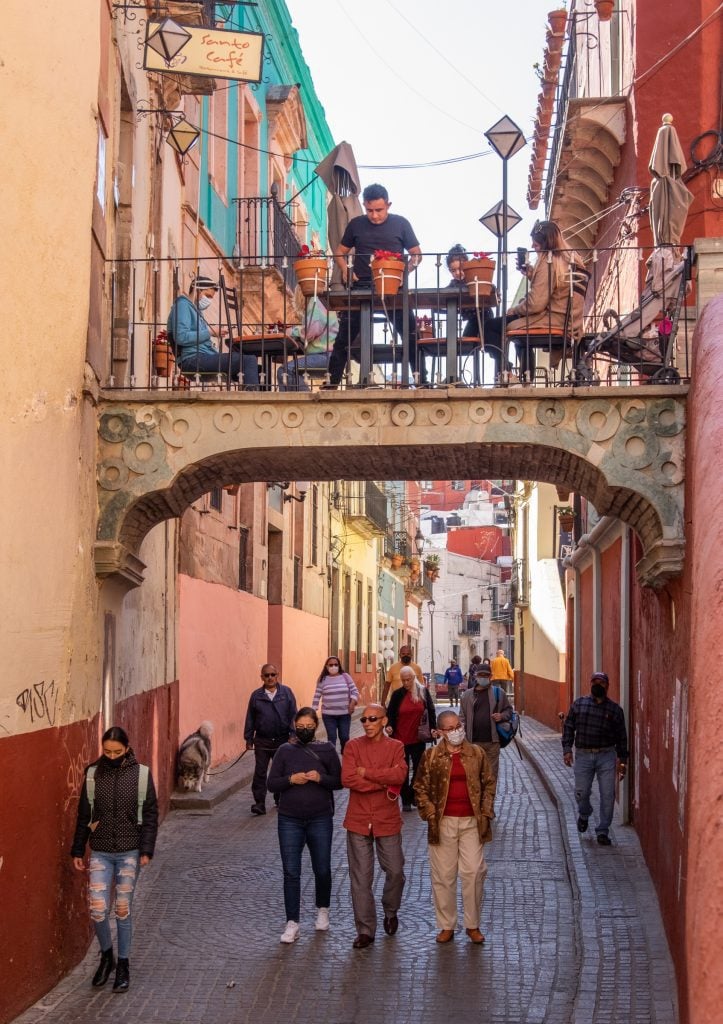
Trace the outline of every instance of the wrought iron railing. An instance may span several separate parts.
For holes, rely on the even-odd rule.
[[[469,614],[467,615],[460,615],[458,618],[458,633],[463,636],[479,636],[481,632],[481,619],[479,615]]]
[[[381,535],[386,535],[388,523],[387,506],[387,498],[385,492],[371,481],[348,483],[345,512],[349,517],[366,519]]]
[[[648,249],[626,246],[577,251],[588,279],[582,325],[566,318],[569,331],[555,329],[551,318],[548,338],[530,331],[531,320],[523,315],[513,322],[508,337],[507,359],[513,370],[500,367],[499,330],[494,338],[493,295],[474,298],[464,285],[449,286],[443,254],[426,254],[422,267],[405,276],[402,290],[395,296],[379,296],[371,289],[352,289],[320,296],[343,319],[356,316],[361,335],[350,347],[339,346],[339,386],[441,387],[464,383],[478,387],[671,384],[690,379],[693,312],[686,304],[691,269],[688,250]],[[330,347],[316,354],[313,368],[291,365],[295,354],[303,359],[303,346],[290,338],[292,324],[303,336],[305,305],[295,307],[289,289],[259,288],[258,274],[278,275],[288,257],[279,253],[245,262],[245,258],[113,261],[107,264],[109,306],[106,364],[100,380],[104,388],[165,389],[221,387],[237,391],[244,383],[231,372],[232,352],[249,353],[260,361],[260,386],[266,390],[307,390],[328,381]],[[223,285],[203,317],[210,327],[219,361],[211,373],[193,370],[193,346],[182,355],[187,369],[180,369],[176,340],[163,347],[170,309],[198,271]],[[417,339],[414,312],[429,310],[433,337]],[[327,331],[334,337],[332,313],[328,312]],[[531,370],[530,350],[535,352],[537,367]],[[423,274],[437,284],[423,284]],[[293,380],[282,375],[294,370]]]
[[[296,288],[296,280],[293,269],[293,262],[298,257],[302,244],[296,233],[292,222],[274,195],[267,197],[239,198],[233,200],[237,207],[237,230],[234,261],[240,269],[275,267],[290,289]]]

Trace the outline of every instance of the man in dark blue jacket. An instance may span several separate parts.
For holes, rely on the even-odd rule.
[[[262,686],[253,691],[249,700],[244,732],[247,750],[253,749],[255,756],[255,770],[252,782],[252,792],[254,800],[250,811],[256,815],[266,814],[265,803],[267,788],[267,775],[270,764],[277,749],[288,741],[297,707],[293,691],[278,681],[278,672],[273,664],[264,664],[261,670]]]

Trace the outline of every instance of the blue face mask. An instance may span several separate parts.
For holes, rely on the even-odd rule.
[[[210,307],[212,303],[213,299],[207,296],[203,296],[198,299],[197,305],[199,310],[203,311]]]

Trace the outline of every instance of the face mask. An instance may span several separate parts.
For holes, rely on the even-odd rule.
[[[444,734],[448,743],[453,746],[458,746],[462,744],[465,738],[465,732],[464,728],[460,726],[452,731]]]
[[[199,310],[203,311],[210,307],[212,303],[212,298],[205,296],[198,299],[197,305]]]
[[[606,689],[603,684],[599,683],[594,683],[591,687],[591,692],[593,697],[599,699],[605,698],[606,694]]]
[[[119,767],[124,758],[124,756],[116,758],[110,758],[103,754],[100,760],[101,760],[101,764],[105,767],[115,769]]]
[[[485,689],[489,687],[491,681],[489,677],[479,677],[475,680],[475,684],[480,687]]]
[[[314,740],[315,734],[315,728],[296,728],[296,735],[300,742],[304,744],[307,744]]]
[[[339,673],[339,666],[333,665],[335,666],[327,666],[326,670],[327,674],[331,675],[335,675]]]
[[[401,657],[401,660],[403,664],[410,664],[412,659],[410,655],[406,655]]]

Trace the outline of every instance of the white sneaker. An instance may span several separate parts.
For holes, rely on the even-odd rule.
[[[329,908],[318,908],[316,921],[315,924],[315,930],[320,931],[325,931],[329,929],[330,922],[329,919]]]
[[[280,938],[280,943],[291,944],[299,938],[299,923],[292,921],[287,921],[286,927]]]

